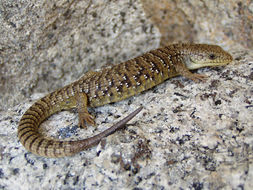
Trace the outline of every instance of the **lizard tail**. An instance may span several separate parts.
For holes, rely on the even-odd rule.
[[[108,129],[99,134],[89,138],[81,140],[73,141],[64,141],[49,139],[43,136],[39,132],[39,127],[42,122],[47,118],[53,114],[62,110],[62,106],[56,105],[58,104],[48,103],[48,100],[53,93],[41,99],[36,102],[25,112],[20,121],[18,128],[18,137],[20,141],[27,150],[37,155],[47,157],[55,157],[55,158],[59,157],[70,156],[75,154],[94,145],[99,143],[101,139],[113,133],[117,130],[123,128],[125,124],[141,111],[142,107],[139,108],[117,123]],[[68,109],[74,106],[67,106]]]

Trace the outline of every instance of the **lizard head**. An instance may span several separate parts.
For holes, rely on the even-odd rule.
[[[187,56],[186,65],[188,69],[196,69],[209,66],[209,67],[222,66],[227,64],[231,62],[233,59],[231,55],[220,47],[220,46],[215,45],[199,44],[195,44],[190,46],[189,51],[185,51],[183,52],[189,56]]]

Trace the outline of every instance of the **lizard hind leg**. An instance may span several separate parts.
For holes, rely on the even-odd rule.
[[[86,94],[84,93],[77,93],[75,97],[76,98],[78,114],[79,118],[79,126],[83,127],[81,128],[86,128],[86,124],[92,125],[95,126],[95,123],[94,118],[90,113],[89,115],[87,107],[88,101],[88,99]]]

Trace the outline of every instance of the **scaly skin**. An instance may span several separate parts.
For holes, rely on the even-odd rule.
[[[85,122],[89,124],[95,124],[93,117],[87,112],[87,107],[95,107],[122,100],[137,94],[143,91],[151,88],[174,76],[181,75],[195,81],[205,81],[206,76],[198,74],[192,74],[189,70],[210,66],[220,66],[225,65],[232,61],[232,56],[220,47],[215,45],[197,44],[174,44],[166,47],[153,50],[143,55],[125,62],[97,72],[90,71],[78,80],[73,83],[53,92],[34,103],[24,114],[20,121],[18,129],[18,136],[20,141],[26,149],[35,154],[47,157],[59,157],[70,156],[96,144],[103,138],[111,134],[122,127],[139,112],[142,108],[137,109],[127,117],[115,125],[103,132],[93,137],[87,139],[75,141],[59,141],[43,137],[38,131],[40,124],[47,118],[53,114],[62,110],[74,108],[78,108],[79,122],[82,127],[85,127]]]

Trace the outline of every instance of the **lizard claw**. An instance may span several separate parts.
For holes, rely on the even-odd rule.
[[[86,128],[86,124],[88,124],[94,126],[95,126],[95,124],[94,117],[90,114],[87,112],[80,112],[78,113],[79,115],[79,126],[83,128]]]
[[[201,74],[197,74],[195,73],[191,75],[190,78],[192,80],[195,82],[206,82],[206,81],[208,77],[208,76]]]

